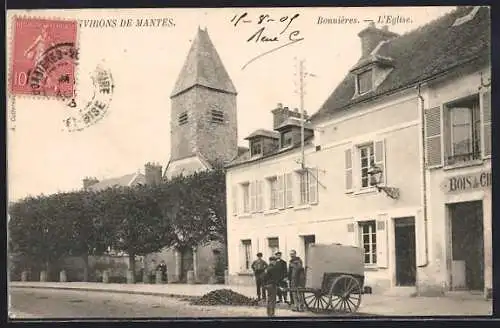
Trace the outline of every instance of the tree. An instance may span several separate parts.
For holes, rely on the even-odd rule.
[[[102,191],[104,212],[101,214],[115,227],[113,235],[113,249],[123,251],[127,253],[129,257],[129,267],[132,272],[135,272],[135,257],[138,255],[145,255],[161,250],[164,246],[164,242],[169,234],[169,227],[163,219],[157,199],[160,190],[158,186],[138,186],[134,187],[124,187],[110,188]]]

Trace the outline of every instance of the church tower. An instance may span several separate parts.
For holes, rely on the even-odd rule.
[[[169,178],[182,173],[187,174],[212,167],[218,163],[224,163],[233,159],[237,154],[237,105],[236,101],[237,92],[206,30],[198,29],[196,35],[170,97],[171,101],[171,143],[170,160],[164,175]]]

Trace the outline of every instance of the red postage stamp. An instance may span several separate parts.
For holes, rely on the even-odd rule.
[[[11,60],[10,92],[14,95],[37,95],[68,98],[74,96],[76,64],[78,57],[78,52],[76,47],[77,35],[77,20],[63,20],[20,17],[14,18],[13,49]]]

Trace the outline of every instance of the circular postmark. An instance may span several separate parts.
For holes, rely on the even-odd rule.
[[[82,103],[82,99],[78,99],[74,97],[66,104],[72,110],[72,114],[63,120],[65,127],[68,131],[79,131],[96,123],[106,116],[109,106],[111,102],[114,88],[113,78],[111,72],[99,65],[93,72],[91,76],[92,84],[91,95]]]
[[[46,96],[60,98],[70,98],[74,96],[76,67],[78,59],[78,51],[72,42],[67,42],[54,45],[41,54],[38,60],[36,60],[33,68],[28,71],[27,80],[32,93],[34,95]]]

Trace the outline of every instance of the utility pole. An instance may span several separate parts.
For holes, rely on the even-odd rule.
[[[305,60],[301,59],[299,65],[299,75],[300,73],[299,81],[299,85],[300,107],[301,129],[301,168],[305,170],[305,155],[304,150],[305,146],[304,137],[305,133],[304,131],[305,129],[304,124],[305,126],[304,104],[304,61]]]

